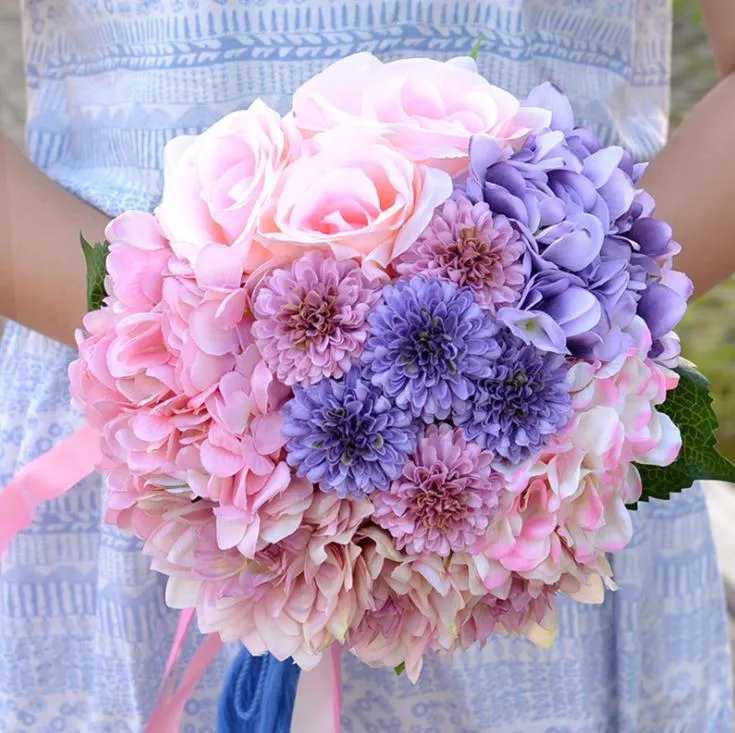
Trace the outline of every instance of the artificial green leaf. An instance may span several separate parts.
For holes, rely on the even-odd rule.
[[[109,251],[109,243],[105,241],[100,243],[90,244],[83,235],[80,235],[81,244],[87,267],[87,307],[89,312],[100,309],[107,294],[105,288],[106,262]]]
[[[395,674],[399,676],[403,674],[405,671],[405,662],[402,662],[402,663],[395,667],[394,670]]]
[[[718,424],[717,416],[713,408],[708,381],[689,362],[683,362],[677,370],[680,377],[679,385],[669,393],[666,401],[656,409],[667,414],[680,429],[682,440],[682,448],[676,461],[671,465],[665,467],[638,465],[643,487],[641,501],[647,501],[652,498],[667,499],[673,494],[688,488],[697,480],[714,480],[735,482],[735,466],[717,452],[715,434]]]
[[[477,61],[484,39],[481,35],[476,41],[472,48],[470,53],[470,57],[475,61]]]

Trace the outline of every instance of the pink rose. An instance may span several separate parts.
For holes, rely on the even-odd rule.
[[[306,137],[349,121],[375,128],[412,159],[442,168],[455,176],[466,165],[470,138],[477,134],[490,135],[509,148],[518,144],[530,133],[548,125],[550,121],[549,111],[533,108],[521,108],[519,101],[507,91],[492,85],[480,75],[471,60],[456,60],[446,63],[424,58],[405,59],[384,64],[369,53],[358,53],[335,63],[300,87],[294,95],[295,123]]]
[[[292,134],[280,116],[258,99],[247,110],[228,114],[199,136],[181,136],[170,141],[165,150],[164,167],[164,189],[161,203],[155,212],[175,254],[193,265],[200,281],[211,285],[223,278],[233,278],[238,283],[244,270],[252,270],[268,256],[252,240],[260,210],[269,198],[279,175],[289,158],[292,140]]]
[[[259,232],[262,242],[273,254],[297,257],[306,249],[330,249],[339,260],[355,257],[384,267],[410,247],[428,224],[435,207],[447,199],[452,191],[452,182],[447,173],[413,163],[399,150],[375,134],[354,128],[331,131],[315,139],[315,151],[291,164],[284,172],[260,221]]]

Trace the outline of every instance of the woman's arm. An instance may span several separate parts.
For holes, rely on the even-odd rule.
[[[716,67],[722,78],[735,72],[735,0],[700,0],[708,32],[710,43],[714,54]]]
[[[86,310],[86,290],[85,267],[79,241],[80,231],[91,241],[102,240],[107,218],[54,183],[28,161],[7,138],[0,133],[0,316],[6,316],[48,336],[71,345],[75,328],[79,325]]]
[[[701,295],[735,271],[735,0],[701,0],[716,64],[721,76],[720,82],[688,115],[663,150],[649,166],[642,183],[657,199],[657,215],[671,224],[676,238],[684,247],[676,262],[677,268],[686,272],[694,282],[696,295]]]

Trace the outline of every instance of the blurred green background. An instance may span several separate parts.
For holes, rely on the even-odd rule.
[[[719,440],[721,448],[731,459],[735,459],[735,279],[730,279],[703,298],[692,304],[686,317],[678,330],[682,340],[683,350],[689,360],[695,362],[712,383],[715,404],[720,420]],[[672,126],[676,127],[692,105],[714,85],[716,78],[698,4],[695,0],[675,0],[675,15],[672,91]]]

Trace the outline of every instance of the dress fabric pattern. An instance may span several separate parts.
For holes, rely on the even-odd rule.
[[[553,79],[574,100],[579,116],[609,142],[617,140],[643,159],[662,145],[666,132],[671,14],[668,0],[24,0],[29,106],[28,146],[31,157],[50,177],[112,216],[128,208],[151,209],[160,194],[163,143],[174,135],[199,131],[227,112],[247,106],[256,96],[284,112],[294,88],[336,57],[366,49],[386,60],[418,54],[444,58],[465,54],[482,34],[481,72],[496,83],[522,95],[542,79]],[[538,651],[525,642],[503,639],[449,661],[430,657],[417,687],[388,671],[370,669],[345,656],[343,733],[731,733],[733,729],[730,668],[724,604],[702,490],[697,488],[668,503],[644,506],[635,514],[635,541],[613,561],[621,589],[598,608],[561,602],[559,642],[552,651]],[[163,605],[164,579],[151,572],[137,541],[102,523],[101,480],[93,476],[65,496],[41,507],[33,526],[14,541],[3,562],[0,580],[0,733],[139,733],[151,710],[178,616]],[[20,468],[76,429],[82,420],[70,407],[66,370],[74,352],[11,323],[0,346],[0,488]],[[217,696],[233,650],[225,650],[187,706],[183,733],[214,733]]]

